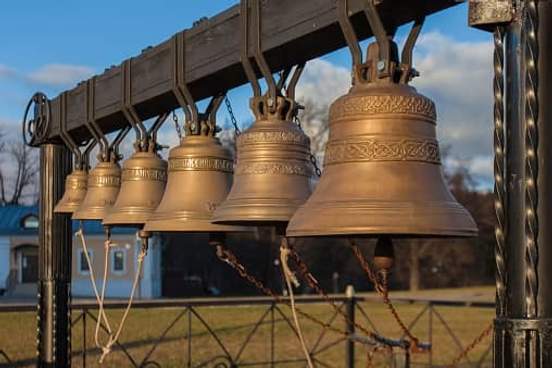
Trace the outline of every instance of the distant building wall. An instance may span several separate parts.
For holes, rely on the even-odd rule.
[[[10,244],[9,237],[5,236],[0,236],[0,289],[6,289],[7,285],[6,283],[10,272]]]

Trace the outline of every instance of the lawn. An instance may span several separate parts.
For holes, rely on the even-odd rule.
[[[240,365],[247,363],[269,361],[272,353],[276,360],[302,359],[301,347],[294,333],[283,317],[291,319],[290,309],[284,304],[274,311],[274,350],[271,349],[272,326],[270,322],[272,315],[269,308],[264,306],[201,307],[194,309],[191,321],[192,339],[188,339],[189,314],[181,308],[136,309],[132,311],[120,340],[138,366],[150,354],[147,360],[156,362],[163,367],[180,367],[188,365],[188,349],[191,348],[193,366],[219,356],[209,367],[223,361],[224,352],[200,321],[200,317],[213,329],[231,356],[236,357],[254,324],[265,314],[265,323],[261,324],[245,346],[239,358]],[[418,320],[412,331],[423,341],[429,341],[429,327],[431,322],[433,338],[433,354],[419,353],[412,355],[412,362],[428,363],[431,358],[434,365],[447,365],[456,357],[459,351],[447,328],[453,331],[463,346],[469,344],[491,321],[494,315],[494,308],[454,307],[436,307],[431,313],[425,312]],[[0,318],[0,348],[19,366],[32,367],[35,354],[35,344],[36,318],[34,313],[1,313]],[[301,322],[304,335],[309,347],[318,352],[328,345],[328,349],[315,354],[316,359],[330,366],[345,367],[345,346],[343,342],[331,345],[343,337],[338,332],[327,331],[319,341],[322,327],[302,318]],[[401,331],[383,304],[375,302],[362,302],[356,312],[356,320],[359,325],[388,337],[397,338],[401,336]],[[84,342],[82,318],[75,323],[72,335],[73,367],[81,367],[83,363],[81,354],[85,341],[88,353],[86,367],[98,367],[99,350],[94,347],[94,322],[89,316],[86,320],[86,338]],[[443,298],[450,299],[454,298],[487,300],[492,294],[492,288],[473,288],[471,289],[428,291],[415,294],[407,293],[397,293],[397,297]],[[422,303],[406,304],[400,302],[396,307],[407,324],[416,318],[428,305]],[[327,322],[332,317],[333,309],[325,304],[300,305],[301,310]],[[101,367],[123,367],[132,366],[127,357],[120,349],[115,349]],[[475,362],[488,350],[491,338],[487,338],[469,354],[470,361]],[[366,367],[367,347],[356,343],[356,367]],[[388,366],[390,357],[389,352],[381,351],[374,355],[372,366]],[[181,317],[166,334],[163,341],[151,352],[155,342],[163,332],[180,314]],[[343,331],[345,327],[344,317],[337,316],[332,323],[333,328]],[[109,311],[110,321],[118,321],[123,311]],[[294,362],[284,366],[305,367],[304,363]],[[484,366],[490,366],[491,355],[487,354]],[[397,362],[403,358],[398,350],[395,355]],[[73,319],[79,318],[80,311],[74,311]],[[441,318],[447,323],[448,327],[441,323]],[[0,354],[0,368],[3,360]]]

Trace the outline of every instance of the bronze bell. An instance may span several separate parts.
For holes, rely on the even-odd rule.
[[[401,236],[476,236],[477,229],[472,217],[452,196],[443,177],[438,143],[436,139],[436,112],[434,103],[407,84],[413,69],[402,64],[402,69],[384,68],[397,62],[391,57],[391,63],[381,63],[378,44],[371,44],[368,53],[369,63],[360,65],[355,75],[354,84],[349,93],[337,99],[331,106],[329,122],[330,132],[325,154],[324,171],[315,191],[306,203],[295,213],[287,229],[287,236],[381,235],[390,234]],[[410,73],[406,78],[400,73]]]
[[[86,195],[80,207],[74,213],[72,218],[76,220],[103,220],[107,213],[107,211],[116,201],[121,185],[121,168],[116,160],[100,161],[94,169],[90,171],[88,177],[87,190]]]
[[[161,158],[157,152],[159,147],[155,138],[157,130],[168,115],[164,113],[155,123],[149,133],[145,130],[144,126],[140,124],[143,135],[135,144],[135,152],[129,159],[124,162],[121,177],[121,187],[116,201],[104,219],[103,224],[108,226],[115,225],[123,226],[127,225],[131,226],[142,225],[148,220],[159,204],[163,196],[167,179],[167,162]],[[142,144],[145,140],[146,144]]]
[[[237,163],[235,171],[235,181],[227,198],[215,212],[213,221],[217,223],[244,224],[270,224],[288,221],[300,205],[304,203],[311,193],[310,180],[313,174],[313,169],[309,159],[310,141],[297,124],[291,121],[288,109],[294,108],[294,103],[283,97],[279,96],[271,102],[276,106],[271,110],[268,97],[252,98],[252,108],[256,110],[257,119],[251,127],[237,138]]]
[[[89,140],[83,153],[81,149],[67,130],[67,92],[60,95],[59,111],[60,123],[60,136],[62,140],[72,152],[74,156],[74,167],[72,172],[66,177],[65,184],[65,190],[64,194],[57,204],[54,209],[54,213],[66,213],[71,214],[79,208],[86,194],[87,188],[87,182],[89,163],[89,154],[98,142],[95,140]]]
[[[180,145],[170,150],[169,157],[167,185],[162,199],[158,207],[145,224],[144,230],[150,232],[156,231],[183,232],[223,232],[244,231],[248,228],[233,226],[211,224],[211,217],[217,206],[226,198],[232,182],[233,162],[231,153],[221,145],[220,141],[215,137],[216,129],[214,117],[223,95],[212,100],[207,112],[198,118],[197,111],[192,120],[188,119],[186,126],[186,136],[181,139]]]
[[[87,190],[86,195],[82,202],[81,206],[74,212],[72,218],[75,220],[103,220],[107,214],[108,209],[115,203],[121,186],[121,169],[118,163],[121,157],[118,152],[118,147],[130,129],[130,125],[123,128],[111,144],[109,144],[100,129],[94,124],[86,124],[90,131],[101,146],[98,156],[99,163],[88,173]]]
[[[87,182],[88,172],[82,169],[75,169],[66,177],[65,184],[65,191],[63,196],[54,208],[54,213],[68,213],[70,214],[76,211],[80,206],[85,197],[87,190]]]
[[[281,71],[278,83],[274,79],[273,74],[262,52],[260,19],[261,15],[260,2],[254,2],[252,6],[253,15],[249,17],[249,1],[242,1],[240,13],[242,18],[242,36],[241,60],[245,72],[253,90],[253,97],[250,101],[250,107],[255,116],[255,123],[246,131],[237,137],[237,163],[235,171],[235,181],[227,198],[215,212],[213,219],[215,223],[279,226],[285,225],[299,206],[304,203],[311,193],[312,166],[309,160],[310,140],[294,121],[300,106],[295,102],[295,87],[304,68],[304,63],[297,66],[286,88],[285,83],[291,72],[292,68]],[[267,90],[263,95],[249,53],[250,42],[254,45],[253,52],[255,61],[266,82]],[[257,20],[251,33],[249,22],[251,18]],[[251,35],[253,40],[249,41]]]
[[[147,152],[135,152],[129,159],[124,162],[121,177],[121,186],[116,200],[103,220],[103,225],[137,225],[145,223],[157,207],[163,195],[167,178],[167,164],[156,152],[151,151]]]

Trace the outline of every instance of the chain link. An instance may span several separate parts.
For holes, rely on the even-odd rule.
[[[320,178],[322,174],[321,169],[319,168],[317,159],[315,155],[311,152],[309,147],[309,157],[310,161],[313,166],[315,173],[318,178]],[[295,122],[302,132],[305,133],[302,127],[300,119],[297,115],[294,118]]]
[[[182,132],[181,128],[179,124],[178,117],[175,111],[173,109],[172,114],[172,118],[175,128],[177,135],[180,141],[182,138]]]
[[[235,134],[238,137],[241,133],[236,117],[235,117],[231,103],[231,102],[226,94],[224,101],[232,124],[234,128]]]

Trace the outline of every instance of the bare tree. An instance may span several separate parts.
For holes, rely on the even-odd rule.
[[[38,166],[35,152],[32,148],[28,147],[21,141],[6,143],[6,135],[0,132],[0,205],[12,205],[21,204],[26,197],[35,198],[36,196],[32,192],[36,190],[36,180],[38,177]]]

